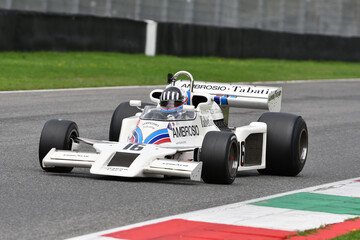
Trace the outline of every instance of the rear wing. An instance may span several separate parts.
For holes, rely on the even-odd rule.
[[[279,112],[281,108],[282,88],[280,87],[257,86],[253,85],[245,85],[222,83],[204,82],[200,82],[196,81],[193,85],[193,93],[203,93],[210,94],[211,98],[217,103],[222,106],[227,107],[248,108],[259,109],[263,109],[268,110],[272,112]],[[174,85],[185,90],[190,90],[190,81],[184,80],[177,80]]]

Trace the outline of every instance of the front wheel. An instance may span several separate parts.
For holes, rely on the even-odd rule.
[[[258,122],[263,122],[267,124],[266,169],[257,170],[259,173],[264,174],[291,176],[296,176],[301,172],[306,162],[308,151],[308,132],[306,123],[302,117],[296,115],[284,113],[272,113],[265,113],[259,118]]]
[[[218,132],[216,131],[212,131],[207,133],[204,138],[200,154],[200,159],[203,163],[202,174],[202,178],[206,183],[227,184],[232,184],[236,177],[239,161],[239,145],[236,137],[234,133],[222,131]]]
[[[44,158],[51,149],[54,148],[61,150],[71,150],[73,141],[75,141],[78,136],[79,138],[79,133],[77,125],[75,122],[66,120],[53,119],[46,122],[43,128],[40,139],[39,146],[39,159],[40,165],[42,169],[48,172],[52,172],[67,173],[72,171],[73,167],[43,167],[42,163]]]

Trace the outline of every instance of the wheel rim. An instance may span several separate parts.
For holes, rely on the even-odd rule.
[[[308,150],[308,142],[307,131],[304,129],[303,129],[300,135],[299,144],[299,159],[301,163],[304,163],[306,159]]]
[[[231,177],[235,177],[237,172],[238,165],[237,156],[237,150],[235,142],[232,142],[229,150],[228,159],[228,165],[229,173]]]
[[[70,140],[68,144],[68,150],[71,150],[72,149],[72,145],[75,140],[76,142],[76,138],[77,140],[79,133],[78,135],[78,131],[74,129],[70,134]]]

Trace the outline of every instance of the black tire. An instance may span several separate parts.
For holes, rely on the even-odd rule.
[[[217,131],[213,131],[207,133],[204,138],[200,154],[200,159],[203,163],[202,172],[202,178],[206,183],[227,184],[231,184],[235,179],[237,174],[237,170],[239,162],[239,144],[236,137],[234,133],[230,132]]]
[[[301,172],[305,164],[308,152],[308,132],[306,123],[302,117],[296,115],[284,113],[265,113],[259,118],[258,122],[263,122],[267,124],[266,169],[257,170],[260,174],[264,174],[288,176],[296,176]]]
[[[43,159],[52,148],[55,148],[61,150],[71,150],[72,144],[73,139],[78,138],[79,134],[78,128],[76,123],[71,121],[65,120],[52,119],[46,122],[44,126],[40,137],[39,148],[39,159],[40,165],[42,169],[48,172],[52,172],[67,173],[72,171],[73,167],[55,167],[43,168],[42,163]]]
[[[133,116],[140,111],[137,107],[130,106],[128,102],[122,102],[124,103],[120,103],[113,113],[110,125],[109,134],[109,140],[112,141],[118,141],[120,136],[122,121],[125,117],[126,118]],[[153,105],[146,103],[142,103],[141,108],[143,108],[147,105]]]

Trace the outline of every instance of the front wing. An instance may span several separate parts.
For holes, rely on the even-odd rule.
[[[187,177],[192,180],[201,181],[202,162],[176,160],[167,158],[183,151],[192,151],[193,149],[164,148],[157,145],[145,145],[117,142],[105,142],[94,141],[92,145],[97,152],[82,152],[76,151],[51,149],[42,162],[44,168],[53,167],[81,167],[90,168],[90,173],[94,174],[127,177],[161,177],[165,175],[172,176]]]

